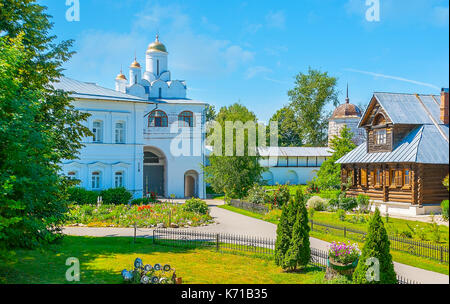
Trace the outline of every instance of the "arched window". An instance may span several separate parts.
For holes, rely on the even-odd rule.
[[[154,110],[149,116],[149,127],[168,127],[168,119],[166,113],[163,113],[165,112],[158,110]]]
[[[103,141],[103,122],[101,121],[94,121],[93,126],[92,132],[93,134],[93,142],[96,143],[102,143]]]
[[[126,140],[125,129],[125,123],[123,122],[117,122],[115,125],[115,142],[118,144],[125,144]]]
[[[181,127],[194,127],[194,124],[193,113],[189,111],[185,111],[181,113],[178,118],[180,128]]]
[[[101,172],[96,171],[91,174],[91,186],[93,190],[97,190],[101,189]]]
[[[114,182],[115,188],[123,187],[124,185],[124,176],[123,172],[116,172],[114,178]]]

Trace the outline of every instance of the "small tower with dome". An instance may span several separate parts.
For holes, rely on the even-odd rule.
[[[358,125],[362,115],[361,110],[355,105],[350,103],[348,88],[347,84],[347,96],[344,104],[342,104],[336,108],[329,120],[328,141],[329,145],[331,140],[334,136],[339,136],[341,129],[346,125],[351,131],[354,135],[353,142],[358,146],[366,141],[366,134],[364,129],[358,127]]]
[[[186,93],[187,89],[185,81],[179,80],[172,80],[170,72],[168,68],[168,52],[166,46],[159,41],[159,37],[157,34],[155,41],[150,43],[146,51],[145,69],[143,69],[137,60],[136,55],[129,68],[129,78],[128,80],[122,72],[116,78],[116,90],[131,95],[137,96],[141,98],[152,100],[157,99],[186,99]]]

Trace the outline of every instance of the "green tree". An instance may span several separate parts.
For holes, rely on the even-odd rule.
[[[359,259],[358,265],[353,275],[353,282],[357,284],[398,284],[390,251],[390,242],[378,208],[377,208],[369,223],[369,227],[362,253]],[[379,261],[379,276],[378,280],[368,280],[372,274],[376,279],[376,274],[373,273],[368,269],[373,266],[373,262],[369,262],[372,257]]]
[[[298,208],[295,223],[293,227],[291,240],[290,245],[285,257],[285,266],[292,270],[298,269],[296,267],[304,267],[310,262],[311,254],[309,235],[310,228],[309,225],[308,214],[305,202],[303,199],[297,203]]]
[[[328,122],[329,113],[326,113],[324,109],[329,104],[338,105],[338,100],[336,86],[337,78],[329,76],[327,72],[323,72],[309,68],[308,74],[299,73],[296,77],[295,87],[287,93],[290,99],[290,106],[294,110],[296,119],[298,122],[300,133],[299,135],[305,146],[324,146],[327,144]]]
[[[48,34],[52,27],[44,8],[33,1],[0,0],[0,182],[0,242],[5,247],[32,247],[54,240],[60,236],[60,226],[63,222],[67,208],[67,189],[75,183],[59,175],[61,161],[75,159],[78,151],[82,146],[81,137],[90,135],[90,131],[81,124],[88,116],[75,110],[67,93],[55,90],[51,84],[61,78],[62,64],[68,60],[72,54],[69,50],[72,41],[64,41],[58,44],[53,41],[57,38]]]
[[[237,132],[233,130],[233,156],[226,156],[225,149],[225,122],[241,122],[244,124],[247,122],[256,122],[256,115],[238,102],[228,107],[223,107],[217,115],[216,120],[222,129],[222,155],[212,155],[209,157],[210,165],[203,167],[205,174],[205,179],[212,187],[216,193],[225,193],[226,197],[231,198],[242,198],[246,196],[250,188],[261,180],[261,175],[264,170],[259,163],[259,157],[251,155],[248,151],[249,142],[248,141],[248,130],[244,130],[244,156],[238,156],[236,152],[237,148]]]
[[[215,106],[213,105],[208,105],[205,111],[205,116],[206,122],[209,122],[215,120],[217,115],[216,113]]]
[[[339,189],[341,185],[341,165],[335,162],[345,155],[357,147],[352,140],[353,134],[349,128],[346,126],[341,129],[339,136],[333,137],[330,141],[330,148],[333,152],[332,156],[322,164],[320,168],[314,181],[320,189]]]
[[[291,106],[286,106],[276,112],[270,120],[271,121],[276,121],[278,124],[278,145],[281,147],[297,147],[302,146],[301,129],[300,127],[294,111]]]
[[[281,214],[279,222],[277,226],[277,237],[275,245],[275,251],[274,256],[276,265],[286,269],[287,265],[285,264],[286,260],[285,258],[290,246],[292,234],[292,227],[290,217],[293,202],[291,200],[289,203],[284,205],[282,209],[282,214]]]

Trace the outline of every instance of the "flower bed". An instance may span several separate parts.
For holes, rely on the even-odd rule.
[[[173,204],[165,202],[138,206],[122,205],[82,205],[84,206],[74,205],[70,206],[66,225],[96,227],[131,227],[135,225],[144,228],[159,227],[174,227],[199,226],[213,222],[208,210],[205,214],[185,209],[185,205]]]

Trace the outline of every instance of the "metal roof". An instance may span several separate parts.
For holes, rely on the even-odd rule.
[[[68,92],[72,92],[71,97],[83,99],[104,100],[126,101],[135,102],[149,102],[148,100],[131,95],[120,92],[110,89],[99,86],[93,83],[82,82],[72,79],[65,77],[61,77],[58,82],[51,83],[55,89],[62,90]]]
[[[428,115],[426,110],[417,98],[415,94],[391,93],[381,93],[377,92],[373,94],[375,98],[386,112],[394,124],[432,124],[432,121]],[[440,121],[440,95],[418,95],[431,114],[436,121]],[[366,111],[362,117],[360,125],[370,108],[371,107],[367,107]]]
[[[258,154],[263,157],[332,157],[332,151],[327,147],[258,147]],[[213,150],[213,146],[206,146],[206,154],[209,155]]]
[[[329,147],[259,147],[258,150],[260,156],[267,157],[332,157],[332,152]]]
[[[396,146],[392,152],[367,153],[366,142],[353,150],[337,161],[337,163],[345,164],[356,163],[412,163],[435,164],[449,164],[449,147],[448,143],[441,135],[435,126],[430,124],[419,126],[412,131]],[[439,125],[445,134],[449,135],[449,129],[448,125]]]
[[[172,99],[168,98],[165,98],[161,99],[150,99],[151,102],[162,104],[182,104],[201,105],[206,105],[207,103],[200,101],[190,99],[186,98],[178,98]]]

